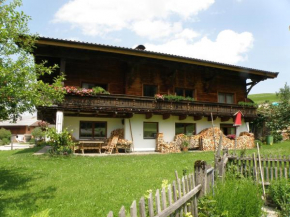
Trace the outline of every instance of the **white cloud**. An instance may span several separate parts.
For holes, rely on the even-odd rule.
[[[215,41],[210,40],[206,37],[201,38],[199,41],[193,43],[188,40],[184,38],[176,38],[167,42],[163,44],[158,45],[149,43],[145,44],[147,50],[173,54],[207,60],[221,62],[231,64],[236,64],[247,59],[246,53],[252,48],[254,39],[252,34],[248,32],[244,32],[239,34],[231,30],[224,30],[219,33]]]
[[[140,36],[149,38],[150,40],[155,39],[157,39],[167,37],[175,33],[182,31],[182,24],[179,22],[172,23],[168,22],[165,22],[161,20],[152,21],[148,20],[143,20],[141,21],[135,22],[132,26],[132,30],[138,35]]]
[[[200,34],[190,29],[186,28],[187,29],[181,30],[183,31],[175,35],[175,38],[182,38],[187,40],[191,40],[199,36]]]
[[[144,35],[144,31],[140,31],[140,27],[135,27],[138,23],[145,20],[154,24],[153,29],[160,25],[168,30],[167,26],[174,26],[174,24],[167,24],[168,21],[172,15],[176,15],[179,19],[184,20],[190,19],[201,11],[205,10],[213,4],[215,0],[157,0],[159,1],[151,0],[108,0],[104,1],[84,0],[72,0],[61,7],[54,16],[54,22],[62,22],[71,24],[72,26],[80,28],[85,35],[103,35],[109,32],[121,30],[125,28],[135,30],[139,34]]]

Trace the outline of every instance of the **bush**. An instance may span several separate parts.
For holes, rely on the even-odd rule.
[[[31,135],[32,133],[32,135],[35,139],[36,140],[42,140],[44,138],[45,134],[45,132],[39,127],[37,127],[33,129]]]
[[[10,141],[11,135],[11,131],[9,130],[7,130],[3,128],[1,128],[0,131],[0,138],[1,140],[5,138],[9,139]]]
[[[64,129],[61,133],[57,133],[55,128],[49,128],[47,132],[47,135],[50,139],[48,143],[49,144],[52,146],[52,149],[50,149],[50,152],[53,156],[54,154],[59,155],[67,155],[72,153],[72,151],[71,147],[75,145],[75,144],[72,139],[72,137],[68,130],[66,129]]]
[[[10,144],[11,136],[11,131],[9,130],[7,130],[3,128],[1,128],[0,131],[0,145],[5,145]]]
[[[280,209],[280,212],[281,216],[290,216],[290,182],[285,179],[281,179],[279,180],[273,181],[269,187],[269,195],[270,197],[278,208]]]
[[[262,193],[258,186],[250,179],[244,178],[236,179],[234,175],[226,178],[225,182],[218,182],[214,189],[214,195],[209,195],[201,200],[199,207],[200,216],[225,216],[234,217],[255,216],[259,217],[262,216],[262,209],[263,202],[261,198]]]
[[[2,138],[4,139],[0,140],[0,145],[7,145],[11,143],[11,140],[6,138]]]

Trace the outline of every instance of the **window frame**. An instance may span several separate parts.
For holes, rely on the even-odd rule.
[[[144,90],[145,86],[152,86],[156,87],[156,93],[153,95],[158,94],[159,90],[159,86],[154,84],[143,84],[142,87],[142,96],[149,97],[155,97],[153,96],[145,96],[144,94]]]
[[[80,122],[79,120],[79,139],[102,139],[107,138],[107,134],[108,126],[106,121],[85,121],[81,120]],[[87,123],[91,123],[93,124],[92,127],[92,137],[81,137],[81,123],[83,122]],[[95,129],[95,123],[105,123],[106,125],[105,129],[105,133],[104,137],[95,137],[95,131],[94,133]]]
[[[186,94],[185,95],[186,91],[191,91],[192,92],[192,96],[189,97],[194,98],[195,98],[195,89],[185,88],[179,87],[175,87],[174,89],[174,93],[176,96],[180,96],[178,95],[177,94],[176,88],[177,89],[181,89],[183,93],[183,95],[181,96],[185,97],[187,96],[185,96]]]
[[[218,92],[217,98],[217,102],[219,103],[228,104],[235,104],[235,93],[229,92]],[[227,95],[231,95],[233,98],[233,102],[232,103],[228,103],[227,100]],[[224,102],[219,102],[219,98],[220,94],[223,94]]]
[[[106,88],[104,88],[107,92],[109,88],[109,84],[107,83],[96,83],[88,81],[81,81],[81,83],[80,87],[83,88],[83,84],[87,83],[85,84],[91,84],[96,85],[93,87],[99,86],[103,88],[102,86],[106,86]]]
[[[143,122],[143,139],[156,139],[157,135],[159,132],[159,122]],[[155,137],[145,137],[145,125],[146,123],[155,124],[157,125],[157,131]]]
[[[184,124],[183,134],[187,135],[185,134],[186,132],[186,125],[192,125],[193,124],[194,126],[194,134],[191,135],[196,135],[196,123],[188,123],[175,122],[175,135],[179,135],[176,133],[176,124]]]
[[[237,129],[234,125],[233,127],[233,124],[220,124],[220,128],[222,132],[223,132],[225,136],[229,135],[233,135],[233,134],[228,134],[226,135],[222,129],[223,128],[233,128],[234,129],[234,136],[235,134],[236,136]]]

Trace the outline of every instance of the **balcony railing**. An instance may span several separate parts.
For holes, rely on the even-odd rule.
[[[151,97],[143,97],[123,95],[100,95],[92,97],[93,96],[86,96],[66,95],[64,102],[56,107],[55,108],[69,111],[93,112],[91,111],[113,112],[117,112],[129,114],[130,113],[138,113],[142,114],[146,113],[163,114],[184,115],[207,116],[211,114],[211,112],[214,116],[227,117],[232,117],[233,114],[239,110],[243,113],[244,117],[256,117],[256,108],[252,107],[246,107],[234,104],[213,103],[209,102],[193,101],[182,101],[174,102],[163,100],[156,100]]]

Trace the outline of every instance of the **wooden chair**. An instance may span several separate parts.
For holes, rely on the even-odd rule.
[[[111,154],[114,149],[116,149],[117,141],[118,143],[118,137],[120,136],[115,136],[111,139],[109,139],[108,144],[107,142],[106,146],[102,146],[102,149],[106,150],[105,151],[105,153],[110,154]]]

